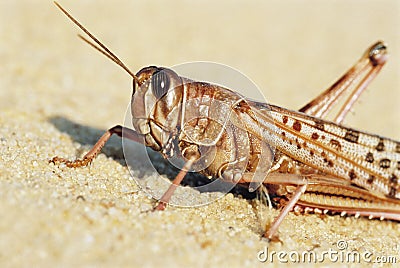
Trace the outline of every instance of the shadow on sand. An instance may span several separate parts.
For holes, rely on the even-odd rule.
[[[70,136],[74,141],[86,147],[92,147],[97,141],[106,131],[105,129],[100,129],[74,122],[69,119],[62,116],[52,116],[48,121],[56,127],[60,131]],[[179,171],[176,167],[172,165],[159,153],[147,148],[147,153],[152,164],[159,174],[166,175],[169,179],[173,180]],[[101,153],[104,153],[107,157],[111,157],[122,165],[126,166],[126,164],[123,151],[121,138],[113,135],[103,148]],[[202,175],[197,173],[189,173],[185,178],[181,185],[195,187],[200,186],[210,183],[209,179]],[[249,193],[247,189],[242,186],[235,186],[231,192],[235,194],[239,194],[246,198],[255,198],[256,194],[254,193]],[[77,152],[77,157],[85,152]]]

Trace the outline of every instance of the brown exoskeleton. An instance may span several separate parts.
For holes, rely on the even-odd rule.
[[[400,173],[400,142],[345,127],[341,123],[350,109],[387,60],[386,46],[380,41],[372,45],[355,65],[333,85],[298,111],[292,111],[276,106],[249,100],[226,88],[181,77],[169,68],[147,67],[134,74],[109,50],[57,3],[55,4],[96,43],[83,39],[129,73],[133,77],[132,111],[133,130],[118,125],[108,130],[81,160],[71,161],[56,157],[51,160],[55,163],[64,163],[69,167],[78,167],[87,165],[94,159],[111,135],[116,134],[140,143],[162,153],[166,157],[179,153],[186,162],[169,189],[161,198],[157,209],[164,209],[174,190],[192,166],[205,167],[198,172],[234,183],[246,184],[253,190],[260,184],[265,185],[270,193],[280,196],[286,204],[265,235],[269,239],[275,234],[281,222],[290,210],[339,213],[400,221],[400,194],[398,180]],[[334,105],[349,91],[350,95],[332,122],[323,119]]]

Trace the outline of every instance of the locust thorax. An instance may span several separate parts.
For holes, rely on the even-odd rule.
[[[150,66],[142,69],[136,75],[138,79],[133,81],[133,90],[131,102],[131,111],[133,128],[139,133],[145,135],[145,145],[150,147],[158,152],[163,148],[171,141],[171,137],[176,131],[179,121],[183,92],[182,79],[172,70],[165,68]]]

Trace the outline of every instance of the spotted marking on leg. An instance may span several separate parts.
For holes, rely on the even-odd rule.
[[[316,140],[320,137],[319,136],[318,134],[314,132],[313,134],[312,132],[311,138],[315,140]]]
[[[293,129],[299,132],[300,131],[301,131],[302,126],[300,122],[296,120],[293,124]]]
[[[353,143],[357,143],[359,138],[359,132],[354,130],[347,130],[347,131],[344,137],[345,140]]]
[[[390,187],[390,190],[387,196],[390,198],[396,198],[396,193],[397,191],[395,187]]]
[[[385,151],[384,150],[385,148],[384,143],[382,138],[377,145],[375,149],[379,152]]]
[[[369,152],[368,152],[365,159],[367,162],[372,163],[374,162],[374,158],[373,153]]]
[[[315,123],[315,127],[319,130],[323,131],[325,128],[325,126],[323,122],[321,121],[316,121]]]
[[[384,158],[386,159],[381,159],[379,163],[379,166],[384,169],[385,169],[389,168],[391,163],[390,159]]]
[[[350,180],[353,180],[357,178],[357,174],[356,176],[355,172],[354,169],[350,170],[348,175],[349,175]]]
[[[391,179],[390,177],[390,182],[392,185],[393,186],[397,185],[398,183],[398,179],[396,175],[392,174]]]
[[[287,124],[288,120],[288,117],[287,116],[283,116],[282,120],[284,124]]]
[[[341,147],[341,143],[338,141],[334,139],[331,139],[330,142],[331,146],[337,150],[340,151],[342,146]]]
[[[400,143],[396,143],[395,151],[396,153],[400,153]]]

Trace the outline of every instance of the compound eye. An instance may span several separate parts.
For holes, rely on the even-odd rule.
[[[159,99],[164,96],[167,92],[169,88],[170,84],[170,79],[168,75],[165,71],[161,70],[153,74],[151,79],[152,89],[154,96],[158,99]]]

